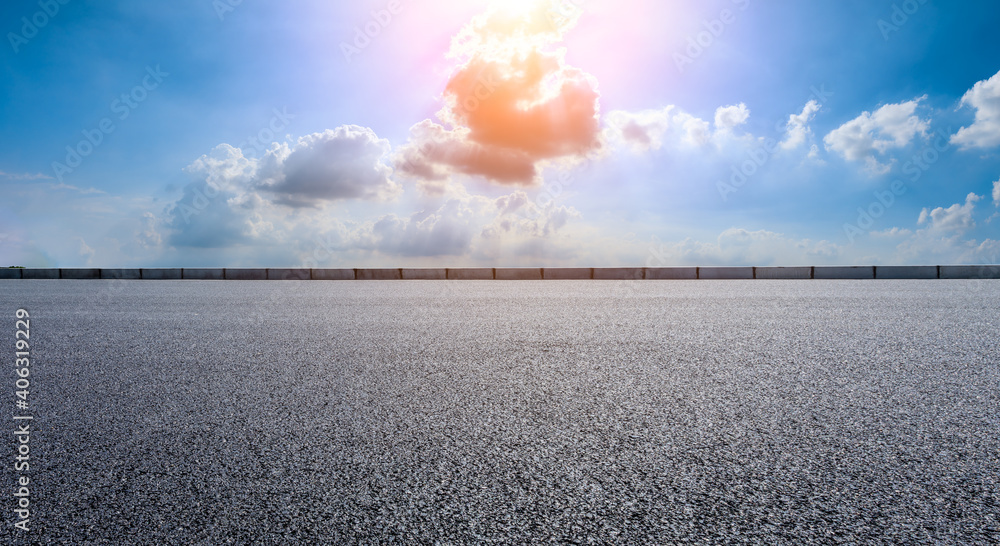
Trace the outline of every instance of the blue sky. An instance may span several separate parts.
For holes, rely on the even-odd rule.
[[[484,1],[363,1],[347,3],[208,0],[166,2],[46,0],[0,4],[2,81],[0,95],[0,265],[77,267],[154,266],[604,266],[993,263],[1000,261],[1000,40],[997,2],[722,0],[695,2],[638,0]]]

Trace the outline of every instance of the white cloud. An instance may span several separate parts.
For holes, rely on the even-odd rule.
[[[681,113],[675,116],[675,121],[679,121],[684,133],[683,143],[693,146],[702,146],[708,143],[712,134],[708,122],[694,116],[685,113]]]
[[[396,195],[401,188],[391,179],[392,169],[381,161],[391,151],[388,141],[377,137],[372,129],[356,126],[344,126],[300,138],[294,148],[265,155],[260,174],[266,176],[260,182],[260,189],[274,194],[277,202],[295,207],[316,206],[323,202],[350,199],[383,200]]]
[[[148,249],[154,249],[158,248],[162,245],[161,222],[152,212],[146,211],[143,214],[138,226],[133,231],[133,238],[139,246]]]
[[[1000,207],[1000,180],[994,182],[993,187],[992,194],[993,202],[995,206]]]
[[[715,117],[715,125],[718,130],[730,130],[745,123],[749,119],[750,111],[743,102],[742,104],[720,107],[716,110]]]
[[[665,146],[669,148],[688,147],[700,148],[714,142],[717,147],[723,147],[725,142],[744,137],[734,137],[731,130],[745,122],[749,113],[744,104],[736,106],[721,107],[717,109],[715,123],[717,130],[712,131],[712,123],[670,105],[658,110],[646,110],[637,112],[613,111],[604,116],[607,127],[604,138],[606,142],[613,144],[623,144],[636,152],[659,150]]]
[[[392,169],[384,163],[390,150],[388,141],[377,137],[372,129],[356,126],[343,126],[336,129],[304,136],[291,146],[286,143],[276,143],[260,158],[245,157],[242,150],[222,143],[210,153],[195,160],[185,171],[206,182],[216,189],[238,195],[248,192],[263,192],[274,202],[295,208],[318,207],[331,202],[347,200],[385,200],[393,198],[402,188],[392,180]]]
[[[883,106],[873,113],[864,112],[859,116],[827,134],[824,140],[827,149],[837,152],[848,161],[864,161],[867,169],[874,174],[883,174],[891,168],[891,164],[882,164],[877,157],[885,154],[889,149],[906,147],[917,136],[926,136],[930,121],[923,120],[914,113],[923,96],[914,100]]]
[[[613,111],[604,116],[608,129],[606,139],[624,143],[635,151],[659,150],[663,144],[663,137],[672,126],[672,114],[675,108],[672,104],[658,110],[646,110],[637,112]]]
[[[228,144],[219,144],[209,154],[203,155],[185,167],[184,171],[198,179],[205,180],[218,189],[225,191],[242,191],[250,187],[256,176],[259,160],[243,156],[243,151]],[[273,151],[268,153],[273,156]]]
[[[931,210],[925,207],[921,212],[918,219],[918,225],[929,224],[929,229],[942,232],[964,232],[975,227],[973,216],[974,207],[976,202],[983,198],[975,193],[969,193],[964,204],[955,204],[947,208],[938,207]]]
[[[396,204],[397,212],[387,213],[374,206],[365,212],[339,210],[335,218],[331,213],[334,207],[300,207],[302,199],[319,202],[338,198],[307,184],[295,185],[288,182],[300,170],[324,172],[311,164],[323,148],[315,144],[330,142],[328,131],[300,140],[297,146],[274,145],[260,160],[243,157],[241,150],[224,145],[194,162],[188,171],[204,179],[187,186],[181,199],[167,207],[164,223],[148,217],[134,237],[146,246],[161,243],[187,263],[217,261],[223,256],[240,256],[242,266],[279,263],[285,265],[336,266],[420,264],[422,260],[447,257],[450,264],[461,265],[481,260],[490,263],[497,247],[519,246],[529,253],[562,252],[555,239],[570,221],[581,215],[570,207],[552,205],[542,209],[520,191],[495,199],[469,194],[463,185],[452,186],[443,198],[423,198],[425,205],[412,214],[398,212],[407,203]],[[304,150],[309,155],[298,163],[294,155]],[[288,207],[287,196],[290,192],[299,198]]]
[[[801,113],[790,115],[786,127],[786,135],[784,140],[780,144],[781,148],[787,150],[794,149],[805,143],[812,132],[808,124],[814,118],[816,113],[820,110],[821,106],[816,100],[810,100],[804,107]],[[817,149],[814,145],[810,151],[810,157],[815,156],[813,152]]]
[[[362,234],[354,234],[355,238],[361,237],[370,241],[369,245],[359,244],[362,248],[367,247],[389,255],[412,257],[460,256],[468,253],[479,218],[477,213],[469,206],[469,202],[458,199],[450,199],[435,211],[423,211],[412,214],[409,218],[401,218],[393,214],[384,216],[363,230]]]
[[[976,109],[974,124],[962,128],[950,138],[951,143],[959,145],[964,149],[975,148],[991,148],[1000,145],[1000,71],[987,80],[977,82],[970,90],[966,92],[961,100],[961,106],[968,106]]]
[[[181,198],[165,207],[163,221],[145,221],[146,227],[134,237],[144,247],[159,239],[166,247],[211,250],[233,249],[246,244],[260,249],[274,248],[273,256],[282,256],[286,264],[295,251],[291,233],[309,224],[314,232],[327,225],[325,208],[333,204],[346,201],[383,201],[397,196],[403,189],[391,179],[392,169],[384,163],[389,153],[389,142],[377,137],[371,129],[355,126],[342,127],[304,136],[292,144],[275,142],[261,158],[246,157],[241,149],[223,143],[184,169],[197,180],[185,187]]]
[[[543,208],[532,202],[524,192],[519,191],[512,194],[498,198],[494,202],[497,214],[494,220],[482,230],[482,235],[485,239],[536,238],[543,238],[554,235],[572,219],[581,217],[580,213],[572,207],[551,205]]]
[[[917,231],[909,238],[898,244],[893,255],[893,262],[904,264],[962,264],[995,263],[1000,257],[1000,241],[986,239],[981,242],[973,239],[964,239],[957,233],[944,234],[931,230],[924,229]]]
[[[971,192],[963,203],[955,204],[948,207],[924,208],[917,219],[918,230],[895,227],[870,233],[870,242],[877,246],[866,248],[870,254],[862,261],[883,264],[961,264],[994,263],[1000,259],[1000,241],[988,239],[981,241],[967,238],[967,233],[977,226],[973,217],[975,203],[984,198]]]

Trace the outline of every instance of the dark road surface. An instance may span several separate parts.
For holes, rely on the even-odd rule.
[[[5,361],[13,364],[15,309],[31,313],[30,472],[15,472],[15,391],[13,366],[3,376],[2,512],[5,522],[0,543],[246,544],[313,543],[607,543],[634,544],[709,543],[998,543],[1000,529],[1000,281],[731,281],[399,282],[26,281],[0,281]],[[30,532],[14,529],[15,480],[23,473],[30,477]]]

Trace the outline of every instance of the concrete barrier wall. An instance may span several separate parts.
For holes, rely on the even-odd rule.
[[[754,267],[699,267],[699,278],[705,280],[745,280],[754,278]]]
[[[311,269],[311,279],[316,280],[353,280],[357,279],[356,270],[352,269]]]
[[[356,280],[401,280],[401,269],[356,269]]]
[[[76,268],[69,268],[67,269],[60,269],[60,278],[64,279],[81,280],[93,280],[101,278],[101,270],[90,268],[86,269]]]
[[[649,280],[696,280],[698,277],[698,267],[664,267],[662,268],[644,268],[644,279]]]
[[[644,268],[593,268],[593,279],[598,280],[642,280],[644,277]]]
[[[447,279],[452,280],[494,280],[494,269],[490,268],[456,268],[456,269],[447,269]]]
[[[121,280],[138,280],[142,278],[141,274],[141,270],[136,268],[137,269],[101,269],[100,279]]]
[[[21,279],[23,268],[4,268],[0,270],[0,279]]]
[[[308,269],[278,268],[269,268],[267,271],[267,280],[311,280],[312,270]]]
[[[224,276],[225,280],[267,280],[267,269],[254,269],[232,268],[226,268],[224,271]]]
[[[401,276],[403,280],[443,280],[447,279],[447,269],[443,268],[432,269],[402,269]]]
[[[1000,265],[973,265],[969,266],[940,266],[940,279],[1000,279]]]
[[[225,270],[222,268],[182,268],[182,278],[186,280],[225,280]]]
[[[875,269],[875,279],[889,279],[893,280],[910,279],[938,279],[938,266],[877,266]]]
[[[190,280],[464,280],[558,280],[581,279],[609,280],[782,279],[939,279],[1000,279],[1000,265],[957,265],[953,266],[853,266],[741,267],[586,268],[475,268],[371,269],[193,268],[91,269],[77,268],[0,268],[0,279],[95,279]]]
[[[759,279],[786,280],[803,280],[812,278],[812,273],[813,267],[758,267],[754,268],[754,278]]]
[[[548,280],[590,280],[593,276],[593,270],[590,268],[542,268],[543,279]]]
[[[145,280],[179,280],[183,278],[181,269],[163,268],[155,268],[147,269],[145,268],[140,270],[142,279]]]
[[[814,278],[828,280],[867,280],[874,279],[874,267],[870,266],[816,266],[814,269]]]
[[[542,273],[541,268],[495,268],[495,280],[542,280]]]
[[[60,279],[60,269],[50,269],[26,269],[22,270],[22,279]]]

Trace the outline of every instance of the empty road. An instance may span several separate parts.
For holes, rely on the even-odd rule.
[[[12,365],[4,376],[3,491],[13,492],[20,475],[30,475],[30,532],[14,529],[16,497],[4,494],[2,543],[274,544],[297,540],[332,543],[805,543],[997,543],[1000,535],[1000,281],[397,281],[393,282],[43,281],[0,281],[5,361],[13,364],[16,308],[30,312],[30,472],[15,471],[15,382]]]

